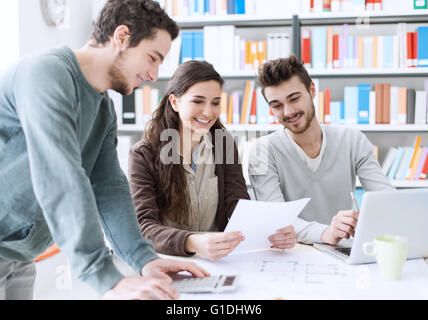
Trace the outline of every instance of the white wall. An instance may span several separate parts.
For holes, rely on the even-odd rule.
[[[80,48],[88,39],[92,29],[92,0],[68,0],[69,10],[69,29],[65,30],[60,30],[53,28],[47,26],[43,19],[39,0],[19,0],[19,53],[21,57],[33,52],[65,44],[74,49]]]
[[[18,3],[14,1],[0,1],[0,38],[2,42],[0,53],[0,70],[5,68],[19,57],[19,24]]]

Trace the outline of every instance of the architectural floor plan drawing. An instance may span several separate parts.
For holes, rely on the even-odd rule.
[[[255,266],[254,271],[273,281],[290,282],[295,284],[299,283],[314,284],[323,284],[327,282],[346,280],[347,277],[350,270],[346,266],[330,263],[316,264],[318,263],[307,263],[304,261],[298,261],[288,260],[284,255],[283,258],[276,257],[256,259],[254,262]]]

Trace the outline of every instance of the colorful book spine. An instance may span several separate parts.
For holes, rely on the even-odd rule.
[[[330,89],[326,89],[324,92],[324,123],[329,124],[331,123],[331,106],[330,108],[331,102],[331,94]]]
[[[417,66],[420,67],[428,67],[428,26],[419,26],[417,29]]]
[[[321,27],[317,27],[312,29],[311,44],[311,50],[312,64],[313,68],[318,69],[325,69],[326,65],[327,51],[326,45],[327,35],[326,29]]]
[[[406,67],[413,67],[413,39],[412,32],[407,32],[406,35],[406,45],[407,43],[406,50]]]
[[[406,176],[407,172],[408,169],[410,164],[414,149],[411,147],[407,147],[399,168],[396,175],[395,179],[400,180],[404,180]]]
[[[399,92],[398,91],[398,87],[394,86],[391,86],[390,95],[390,122],[388,122],[392,125],[397,125],[398,123],[398,96]]]
[[[412,58],[413,56],[412,63],[412,67],[417,67],[418,61],[418,48],[421,44],[418,43],[418,34],[417,32],[413,32],[412,35]]]
[[[395,158],[398,151],[398,149],[394,147],[390,147],[386,155],[381,167],[384,175],[388,175],[389,172],[391,168]]]
[[[325,101],[324,96],[324,92],[322,91],[321,90],[318,94],[319,103],[318,104],[318,118],[319,122],[324,123],[325,119],[324,118],[324,103]]]
[[[267,102],[263,96],[260,88],[257,88],[257,95],[256,93],[257,99],[257,113],[256,111],[257,119],[257,124],[269,124],[269,112],[270,108]]]
[[[347,43],[348,41],[347,50],[347,55],[343,58],[345,58],[344,62],[345,64],[345,68],[353,68],[355,67],[354,60],[354,46],[355,40],[354,36],[348,36],[348,38]]]
[[[326,67],[329,69],[333,68],[333,35],[334,37],[333,31],[333,27],[327,27],[327,44],[326,63]]]
[[[369,124],[370,115],[369,110],[370,112],[370,84],[358,84],[357,89],[358,87],[358,124]]]
[[[228,96],[226,92],[222,92],[221,96],[220,107],[220,117],[219,115],[220,120],[223,124],[227,123],[228,119],[228,104],[227,106],[228,100]]]
[[[200,32],[194,32],[193,35],[193,49],[194,51],[192,56],[193,58],[193,60],[200,60],[200,61],[204,60],[204,34],[201,30]]]
[[[257,123],[257,91],[253,89],[252,93],[251,108],[249,116],[249,124],[251,124],[253,125]]]
[[[136,124],[136,116],[135,99],[134,95],[124,95],[123,98],[123,102],[122,123],[125,124]]]
[[[302,30],[302,59],[304,64],[306,68],[310,68],[311,66],[311,39],[310,30],[306,29],[307,30]]]
[[[420,124],[422,125],[427,124],[427,112],[426,108],[427,100],[427,92],[420,90],[416,90],[415,95],[415,124]]]
[[[394,40],[393,36],[388,35],[384,35],[383,38],[383,67],[386,68],[394,68],[394,60],[393,56],[394,48]]]
[[[209,0],[209,14],[211,15],[215,15],[216,13],[216,0]]]
[[[416,95],[415,89],[408,88],[407,90],[407,94],[406,113],[406,124],[415,124],[415,93]]]
[[[241,111],[240,123],[242,124],[246,124],[247,123],[246,119],[247,111],[248,107],[249,109],[250,93],[252,93],[252,83],[251,81],[247,81],[245,87],[243,101]]]
[[[402,125],[406,124],[407,108],[407,88],[405,87],[399,87],[398,90],[398,124]]]
[[[421,142],[422,137],[418,135],[414,144],[413,150],[413,154],[412,155],[406,172],[405,179],[409,179],[408,180],[412,178],[411,176],[411,172],[413,167],[416,160],[417,154],[418,153]]]
[[[150,120],[152,112],[152,100],[151,102],[152,94],[152,87],[148,85],[144,85],[142,88],[143,92],[143,104],[142,108],[143,114],[143,123],[146,123]]]
[[[422,156],[423,148],[419,147],[417,150],[416,155],[414,159],[413,163],[410,168],[410,174],[405,178],[408,180],[415,180],[416,171],[418,168],[421,156]]]
[[[374,91],[370,91],[369,100],[369,125],[375,125],[376,123],[376,92]]]
[[[376,100],[375,104],[376,106],[376,113],[375,120],[376,124],[382,124],[383,122],[383,85],[381,84],[374,84],[374,88]]]
[[[184,31],[186,32],[182,32],[181,37],[182,37],[181,58],[180,60],[182,64],[183,63],[187,61],[193,60],[194,50],[194,36],[193,32],[188,32]]]
[[[344,91],[344,95],[345,115],[345,123],[350,125],[354,125],[358,123],[358,87],[346,86],[345,85]]]
[[[390,124],[390,98],[391,84],[389,83],[384,83],[386,84],[382,84],[383,89],[382,90],[383,94],[382,103],[383,112],[382,110],[383,122],[381,123],[386,124]]]
[[[210,0],[204,0],[204,14],[207,15],[210,13]]]
[[[428,8],[427,1],[428,0],[414,0],[413,5],[414,5],[413,8],[416,9],[426,9]]]
[[[349,48],[348,29],[348,24],[344,24],[343,27],[341,52],[342,60],[340,67],[345,68],[351,68],[349,57],[348,46]]]
[[[424,84],[424,86],[426,94],[426,115],[427,125],[428,123],[428,79],[425,79]]]
[[[339,37],[341,37],[337,34],[334,34],[333,39],[333,68],[340,68],[341,65],[340,60],[341,56],[339,56]]]
[[[419,180],[423,180],[427,178],[428,172],[428,154],[427,156],[420,175]]]
[[[394,179],[397,173],[400,163],[402,160],[404,154],[405,148],[401,147],[398,147],[394,160],[388,173],[388,178],[392,180]]]
[[[227,14],[235,14],[235,0],[227,0]]]
[[[230,93],[227,114],[227,124],[232,124],[233,116],[234,103],[233,96],[233,92],[231,95]]]
[[[341,106],[342,102],[340,101],[331,101],[330,104],[330,123],[336,125],[342,124],[341,123]]]
[[[232,123],[235,124],[240,124],[240,97],[239,92],[234,92],[233,95],[233,112]]]
[[[235,0],[235,14],[245,14],[245,0]]]

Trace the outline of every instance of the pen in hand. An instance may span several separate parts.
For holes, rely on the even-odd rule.
[[[353,201],[354,205],[355,206],[357,215],[359,214],[359,208],[354,195],[354,191],[353,193],[351,190],[350,195]]]

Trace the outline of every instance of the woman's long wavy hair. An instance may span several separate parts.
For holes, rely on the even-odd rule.
[[[161,151],[164,146],[171,142],[171,138],[167,141],[161,141],[161,135],[164,130],[173,129],[179,131],[180,125],[180,121],[179,114],[173,109],[168,97],[172,94],[179,98],[185,94],[189,88],[198,83],[213,80],[218,82],[222,88],[224,81],[209,62],[192,60],[184,63],[179,66],[170,80],[166,91],[157,108],[154,112],[152,118],[148,123],[144,135],[144,139],[155,155],[154,163],[155,169],[158,174],[159,183],[158,206],[159,206],[161,219],[167,217],[171,220],[179,224],[189,224],[189,217],[188,213],[189,201],[187,182],[183,166],[183,158],[180,156],[180,164],[169,163],[165,164],[162,160],[162,156]],[[215,130],[224,128],[218,118],[210,130],[212,135]]]

